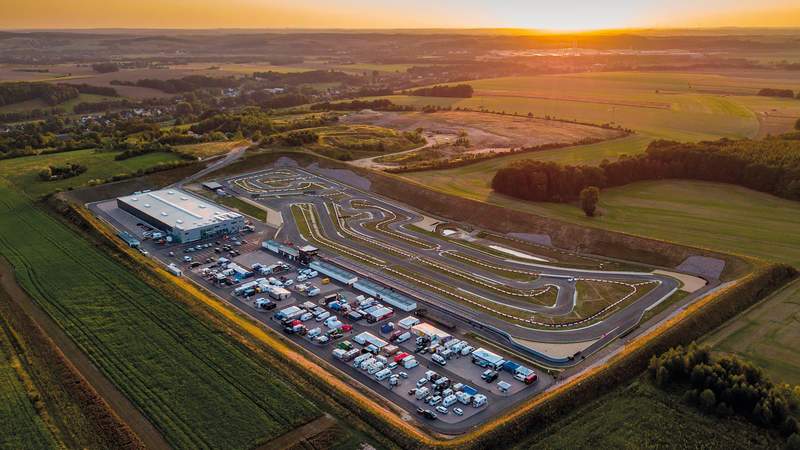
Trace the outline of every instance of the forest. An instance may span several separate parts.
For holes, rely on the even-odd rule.
[[[437,85],[432,87],[416,89],[406,92],[407,95],[417,96],[440,97],[463,98],[472,98],[474,91],[471,85],[465,84],[459,84],[454,86],[442,85]]]
[[[529,160],[524,160],[501,169],[495,175],[492,181],[492,188],[499,193],[531,201],[569,202],[577,199],[581,190],[589,185],[601,188],[619,186],[638,181],[662,179],[689,179],[733,184],[795,200],[800,199],[800,142],[787,135],[787,139],[769,138],[762,140],[721,140],[696,143],[682,143],[662,140],[652,142],[644,153],[636,156],[622,156],[614,162],[605,161],[599,166],[573,166]]]

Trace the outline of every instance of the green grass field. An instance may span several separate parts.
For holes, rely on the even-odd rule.
[[[238,140],[236,141],[231,141],[209,142],[197,144],[184,145],[176,146],[175,149],[179,152],[201,158],[206,158],[226,153],[236,147],[243,145],[248,145],[248,140]]]
[[[431,176],[436,172],[420,172],[403,175],[428,186],[433,186],[448,193],[582,225],[630,233],[730,253],[743,254],[796,265],[800,264],[800,231],[796,225],[800,220],[800,203],[731,185],[685,180],[667,180],[643,182],[605,190],[601,194],[600,206],[603,216],[588,219],[576,205],[570,204],[528,202],[493,193],[489,186],[454,175],[439,182]]]
[[[154,166],[160,163],[179,160],[178,156],[172,153],[151,153],[115,162],[114,157],[120,152],[97,152],[92,149],[88,149],[45,155],[41,155],[0,160],[0,176],[6,177],[10,181],[18,188],[33,196],[40,196],[56,190],[85,185],[92,179],[107,178],[114,175],[132,172]],[[42,181],[38,179],[38,171],[50,165],[62,165],[68,163],[76,163],[86,165],[88,170],[79,176],[55,181]]]
[[[705,341],[713,346],[715,351],[736,354],[761,366],[774,380],[794,384],[800,384],[800,350],[797,345],[800,340],[800,281],[795,281],[769,297],[712,334],[706,337]]]
[[[14,267],[20,283],[48,314],[52,316],[101,369],[150,419],[162,432],[170,444],[177,448],[252,448],[320,415],[319,410],[302,397],[268,367],[222,333],[198,318],[180,303],[163,296],[90,243],[35,206],[23,195],[13,190],[7,182],[1,182],[0,194],[0,252]]]
[[[545,432],[536,434],[516,447],[518,449],[556,449],[579,448],[620,449],[664,448],[725,449],[781,448],[782,440],[749,423],[732,419],[721,419],[701,413],[694,408],[681,403],[679,396],[661,391],[644,381],[637,381],[632,384],[615,390],[573,411],[550,426]]]
[[[17,370],[23,371],[15,357],[11,344],[8,340],[4,329],[0,329],[0,448],[7,449],[42,449],[59,448],[56,440],[35,408],[26,391],[26,387],[20,379]]]

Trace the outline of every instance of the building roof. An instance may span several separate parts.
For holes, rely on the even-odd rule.
[[[168,225],[177,230],[187,230],[214,224],[227,220],[244,217],[239,214],[221,206],[179,189],[166,189],[121,197],[118,200],[159,221]]]
[[[213,181],[210,181],[202,183],[202,186],[206,188],[212,190],[216,191],[215,190],[223,188],[223,185],[217,182]]]

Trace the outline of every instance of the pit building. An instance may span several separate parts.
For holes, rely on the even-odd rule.
[[[222,235],[236,233],[244,227],[244,217],[240,214],[227,209],[219,205],[179,189],[165,189],[121,197],[117,198],[117,207],[135,216],[155,228],[161,230],[175,242],[186,243]]]

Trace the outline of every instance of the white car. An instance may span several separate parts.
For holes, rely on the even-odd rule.
[[[435,408],[435,409],[442,414],[448,414],[448,409],[445,407],[441,405],[440,405]]]
[[[418,388],[424,386],[428,381],[428,379],[426,378],[420,378],[416,383],[416,385]]]
[[[315,320],[318,322],[321,322],[331,316],[330,312],[326,311],[323,311],[323,312],[317,315]]]
[[[464,411],[460,408],[457,407],[453,409],[454,414],[459,415],[457,416],[462,416],[464,413]]]
[[[286,287],[290,286],[294,284],[294,281],[292,279],[288,279],[283,283],[284,287]]]
[[[320,335],[313,339],[318,343],[323,344],[328,342],[331,339],[326,335]]]
[[[192,261],[192,257],[188,256],[184,256],[183,259],[186,262],[190,262]]]
[[[299,317],[300,322],[301,321],[304,322],[309,320],[313,318],[314,316],[312,313],[308,312],[303,314]]]

